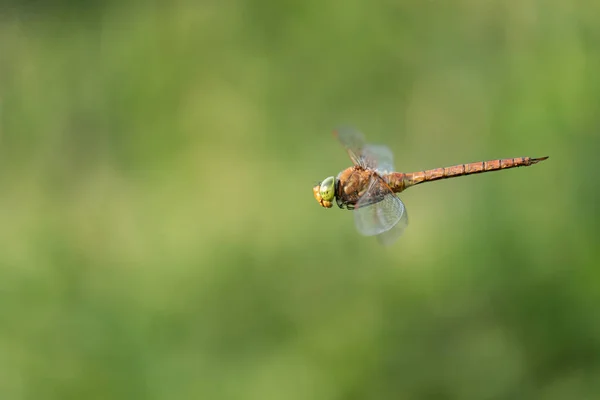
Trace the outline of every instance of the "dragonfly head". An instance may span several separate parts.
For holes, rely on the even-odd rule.
[[[326,208],[332,208],[332,201],[334,200],[335,186],[335,179],[332,175],[313,187],[313,193],[315,198],[319,203],[322,206]]]

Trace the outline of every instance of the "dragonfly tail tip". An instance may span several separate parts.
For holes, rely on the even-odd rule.
[[[545,160],[549,158],[549,156],[546,156],[538,158],[533,158],[532,160],[532,164],[533,162],[534,164]]]

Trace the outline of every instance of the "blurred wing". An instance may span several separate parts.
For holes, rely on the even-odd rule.
[[[381,177],[375,176],[371,182],[369,188],[356,205],[354,211],[356,228],[362,235],[369,236],[381,235],[378,238],[382,243],[387,244],[396,239],[401,235],[408,222],[407,216],[404,204],[393,192]]]
[[[394,166],[393,155],[391,151],[387,146],[381,145],[375,145],[369,144],[364,147],[362,153],[362,157],[366,165],[377,170],[382,175],[389,173],[394,172],[395,168]]]
[[[393,243],[404,233],[404,231],[408,224],[408,217],[406,209],[403,203],[399,199],[404,209],[403,213],[400,219],[396,225],[390,229],[376,236],[379,243],[385,246],[391,245]]]
[[[384,173],[393,172],[394,168],[393,155],[390,149],[386,146],[380,145],[366,144],[365,139],[362,133],[356,129],[351,127],[341,127],[334,130],[334,134],[347,151],[354,164],[378,170]]]
[[[333,131],[334,136],[337,138],[344,147],[348,153],[351,159],[355,165],[365,165],[361,163],[361,157],[363,150],[365,146],[365,140],[363,134],[359,131],[353,128],[349,127],[339,127]]]

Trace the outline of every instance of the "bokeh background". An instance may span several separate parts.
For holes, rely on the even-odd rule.
[[[0,11],[0,398],[16,399],[600,399],[600,189],[597,165],[600,143],[600,3],[592,1],[420,1],[306,1],[300,2],[217,0],[196,2],[1,1]],[[312,184],[350,165],[350,160],[330,133],[338,124],[351,124],[362,130],[371,142],[387,144],[395,153],[397,170],[407,172],[495,158],[550,155],[550,160],[532,167],[426,184],[403,193],[411,222],[402,239],[387,249],[357,234],[350,211],[320,208],[312,196]]]

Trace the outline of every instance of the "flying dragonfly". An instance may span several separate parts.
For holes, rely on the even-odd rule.
[[[408,173],[395,172],[392,153],[387,146],[366,143],[363,134],[354,128],[345,127],[335,130],[334,134],[348,153],[354,165],[338,173],[337,177],[330,176],[313,187],[314,197],[322,207],[331,208],[334,200],[340,209],[354,210],[355,225],[359,233],[366,236],[375,236],[382,245],[389,245],[401,236],[408,224],[408,217],[405,205],[396,194],[400,193],[410,187],[421,183],[462,176],[532,165],[547,159],[548,156],[539,158],[523,157],[511,158],[469,163],[448,167]]]

